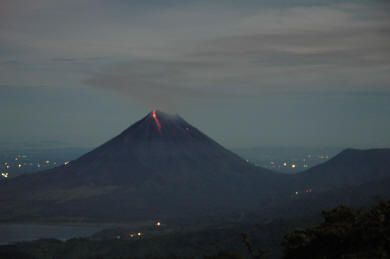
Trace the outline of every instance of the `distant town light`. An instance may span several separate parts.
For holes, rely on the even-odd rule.
[[[291,165],[292,168],[296,168],[296,165],[294,164]]]
[[[4,172],[0,174],[5,178],[8,178],[8,173],[6,172]]]
[[[284,162],[283,165],[284,166],[286,167],[287,166],[287,162]]]
[[[161,226],[161,222],[159,221],[158,220],[155,224],[156,227],[160,227]]]

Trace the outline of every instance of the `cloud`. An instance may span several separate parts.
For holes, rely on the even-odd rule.
[[[119,91],[143,103],[170,107],[185,103],[192,98],[240,97],[244,98],[258,96],[272,93],[317,92],[335,91],[344,92],[390,91],[388,84],[390,80],[390,28],[389,17],[380,10],[366,6],[348,4],[311,7],[296,7],[281,9],[270,8],[245,15],[240,15],[234,19],[213,28],[215,35],[209,32],[210,28],[194,40],[187,41],[182,39],[180,33],[174,36],[177,42],[161,51],[165,53],[153,57],[149,55],[140,55],[128,61],[115,63],[91,74],[84,82],[91,86]],[[169,18],[177,23],[177,31],[183,30],[180,25],[183,14],[180,19]],[[218,17],[220,23],[226,17]],[[197,36],[197,30],[191,32]]]
[[[388,91],[390,63],[390,18],[385,8],[389,5],[381,2],[369,3],[362,1],[358,3],[328,1],[316,6],[307,1],[265,1],[256,4],[245,1],[233,5],[224,0],[211,3],[207,1],[174,1],[146,4],[141,1],[51,1],[41,0],[24,4],[20,1],[4,1],[2,10],[6,10],[1,18],[0,33],[0,84],[43,85],[61,86],[72,85],[87,86],[116,91],[149,106],[174,107],[195,99],[242,98],[261,96],[274,93],[287,94],[298,92],[319,92],[330,91],[357,92]]]

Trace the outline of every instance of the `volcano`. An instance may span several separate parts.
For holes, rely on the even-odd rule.
[[[99,147],[66,165],[49,170],[15,178],[2,184],[0,191],[1,214],[4,220],[11,219],[51,219],[60,218],[86,220],[137,220],[153,218],[172,218],[214,215],[262,206],[271,199],[276,187],[282,185],[281,176],[259,167],[254,166],[220,145],[177,115],[172,115],[159,111],[152,111],[120,134]]]
[[[203,177],[220,171],[221,176],[234,172],[239,175],[240,170],[245,171],[253,167],[241,158],[221,146],[177,115],[172,115],[157,111],[152,111],[145,117],[131,126],[119,135],[91,152],[72,162],[65,170],[74,174],[71,180],[93,183],[99,185],[103,184],[128,185],[141,184],[145,181],[153,179],[163,184],[168,182],[182,184],[194,177]]]

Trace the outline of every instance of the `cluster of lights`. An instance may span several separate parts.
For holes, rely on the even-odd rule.
[[[8,169],[10,168],[10,164],[9,166],[8,162],[4,162],[4,166]]]
[[[328,155],[315,155],[309,154],[304,157],[305,158],[299,159],[294,158],[292,159],[283,161],[268,161],[268,165],[260,164],[260,166],[264,166],[272,168],[279,168],[287,170],[289,169],[292,170],[296,170],[300,168],[306,169],[310,167],[310,164],[314,164],[322,162],[317,160],[325,160],[330,158],[330,156]],[[314,159],[314,161],[311,160]]]
[[[140,238],[144,237],[145,234],[142,232],[131,232],[130,234],[129,232],[129,237],[132,238]],[[160,221],[156,221],[154,224],[154,227],[158,229],[159,228],[163,225],[162,224]]]
[[[138,232],[136,233],[131,233],[129,234],[130,238],[141,238],[144,234],[142,232]]]
[[[9,173],[5,172],[2,172],[1,175],[2,177],[7,178],[8,178]]]
[[[312,193],[313,191],[313,189],[312,188],[308,188],[306,189],[302,192],[301,193]],[[295,195],[297,195],[297,197],[300,193],[299,191],[295,191]]]
[[[16,162],[13,163],[5,162],[2,163],[3,168],[7,170],[11,169],[12,168],[20,169],[32,167],[36,166],[38,168],[50,166],[56,166],[58,162],[54,161],[46,160],[39,162],[35,163],[31,161],[29,162],[24,161],[22,160],[28,158],[28,156],[26,155],[20,154],[18,155],[12,159]],[[66,165],[70,163],[70,161],[65,161],[64,164]]]
[[[299,166],[300,165],[296,163],[292,163],[286,162],[287,161],[281,163],[281,165],[278,165],[278,163],[273,161],[270,161],[269,163],[271,168],[276,168],[276,167],[280,168],[282,167],[286,168],[297,169]],[[306,159],[301,160],[304,162],[305,162],[302,166],[303,168],[307,168],[310,166],[306,163]]]
[[[289,166],[294,169],[298,166],[294,163],[293,163]],[[286,162],[284,162],[283,165],[284,167],[288,167],[288,163]]]

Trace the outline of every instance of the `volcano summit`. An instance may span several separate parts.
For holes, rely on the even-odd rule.
[[[217,143],[177,115],[171,115],[158,111],[153,111],[146,116],[115,137],[99,147],[66,165],[57,168],[12,179],[1,186],[1,215],[11,215],[12,219],[37,218],[66,218],[86,220],[90,219],[103,220],[130,220],[156,218],[170,218],[192,216],[205,216],[245,209],[254,208],[268,200],[276,185],[281,185],[280,176],[269,171],[252,165]]]

